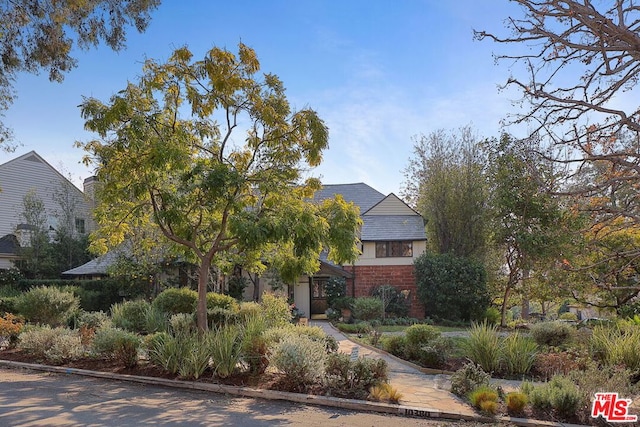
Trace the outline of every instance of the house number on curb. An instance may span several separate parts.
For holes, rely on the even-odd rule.
[[[430,412],[429,411],[421,410],[408,409],[404,409],[404,413],[406,416],[410,416],[426,418],[430,418],[431,416]]]

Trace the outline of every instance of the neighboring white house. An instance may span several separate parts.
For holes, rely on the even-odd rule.
[[[35,152],[32,151],[0,165],[0,269],[7,269],[13,267],[13,262],[17,257],[17,243],[24,244],[28,242],[29,224],[25,224],[22,214],[24,210],[24,199],[27,194],[32,192],[43,202],[47,217],[47,226],[52,231],[56,229],[61,217],[61,204],[55,198],[65,197],[71,207],[70,211],[73,215],[75,232],[83,234],[88,233],[93,230],[94,226],[92,219],[92,203],[88,197],[71,182]],[[90,178],[85,181],[85,193],[92,194],[94,181]]]

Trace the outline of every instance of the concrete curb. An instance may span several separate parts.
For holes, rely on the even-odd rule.
[[[535,426],[556,427],[579,427],[578,425],[541,421],[521,418],[472,416],[458,413],[451,413],[430,409],[376,402],[285,392],[227,385],[165,379],[163,378],[147,377],[86,370],[74,368],[52,366],[0,360],[0,366],[63,374],[69,374],[120,381],[190,390],[203,391],[246,397],[274,400],[282,400],[299,403],[358,411],[397,415],[414,418],[472,421],[487,423],[506,422],[519,426],[531,427]]]

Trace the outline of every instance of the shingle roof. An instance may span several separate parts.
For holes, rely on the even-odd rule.
[[[83,276],[108,275],[107,269],[114,264],[121,252],[116,250],[114,250],[96,258],[80,266],[66,271],[61,274],[64,276]]]
[[[15,235],[9,234],[0,238],[0,253],[5,254],[17,254],[18,250],[20,246],[17,239]]]
[[[417,215],[367,215],[362,217],[363,223],[361,235],[361,240],[366,241],[407,240],[426,240],[423,218]]]
[[[333,198],[336,194],[340,194],[348,202],[352,202],[360,208],[360,214],[365,212],[385,198],[385,195],[381,193],[369,186],[363,183],[354,183],[352,184],[345,184],[323,185],[323,187],[315,193],[314,200],[318,201],[322,201],[326,199]]]

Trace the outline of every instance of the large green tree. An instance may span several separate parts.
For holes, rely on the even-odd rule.
[[[117,51],[125,47],[126,27],[133,26],[140,32],[145,30],[149,21],[149,12],[158,6],[161,0],[86,0],[82,1],[64,0],[11,0],[0,2],[0,113],[8,108],[14,98],[13,83],[17,75],[23,72],[36,73],[46,69],[51,81],[62,81],[65,73],[76,66],[77,60],[72,55],[74,44],[83,49],[97,46],[102,43]],[[11,137],[10,130],[0,122],[0,144]]]
[[[537,141],[531,139],[519,141],[504,133],[499,140],[490,141],[487,146],[489,162],[490,192],[490,204],[492,208],[492,227],[494,243],[503,255],[506,272],[506,278],[503,284],[502,325],[512,292],[517,289],[521,292],[524,302],[528,301],[529,295],[527,288],[533,271],[540,275],[547,265],[555,268],[557,259],[561,258],[565,240],[570,237],[571,215],[552,193],[555,180],[555,172],[552,166],[542,158],[533,155]],[[523,316],[527,317],[527,305],[523,305]]]
[[[151,221],[165,237],[184,250],[184,255],[199,265],[197,319],[199,328],[206,329],[206,294],[210,265],[232,265],[237,257],[250,260],[255,264],[266,258],[279,267],[282,277],[291,282],[301,273],[314,273],[319,267],[319,253],[326,248],[332,260],[339,263],[352,261],[358,256],[357,235],[359,216],[357,208],[338,197],[320,204],[311,203],[311,198],[320,185],[318,179],[304,178],[310,168],[319,164],[328,142],[328,129],[315,111],[307,108],[292,112],[280,79],[272,74],[259,74],[260,66],[255,51],[240,43],[238,56],[224,49],[213,48],[200,60],[195,60],[187,47],[176,50],[165,64],[150,60],[145,63],[142,76],[112,98],[107,104],[95,99],[85,99],[81,106],[87,129],[97,132],[101,139],[81,144],[95,162],[101,186],[96,214],[100,226],[92,242],[94,248],[104,251],[123,241],[132,228]]]
[[[404,195],[426,220],[426,226],[432,251],[436,253],[451,253],[459,257],[467,257],[484,260],[486,254],[488,233],[487,184],[484,171],[486,162],[478,139],[470,127],[464,127],[458,132],[447,133],[443,130],[433,132],[427,136],[423,135],[416,139],[414,146],[414,153],[405,171],[406,176]]]

